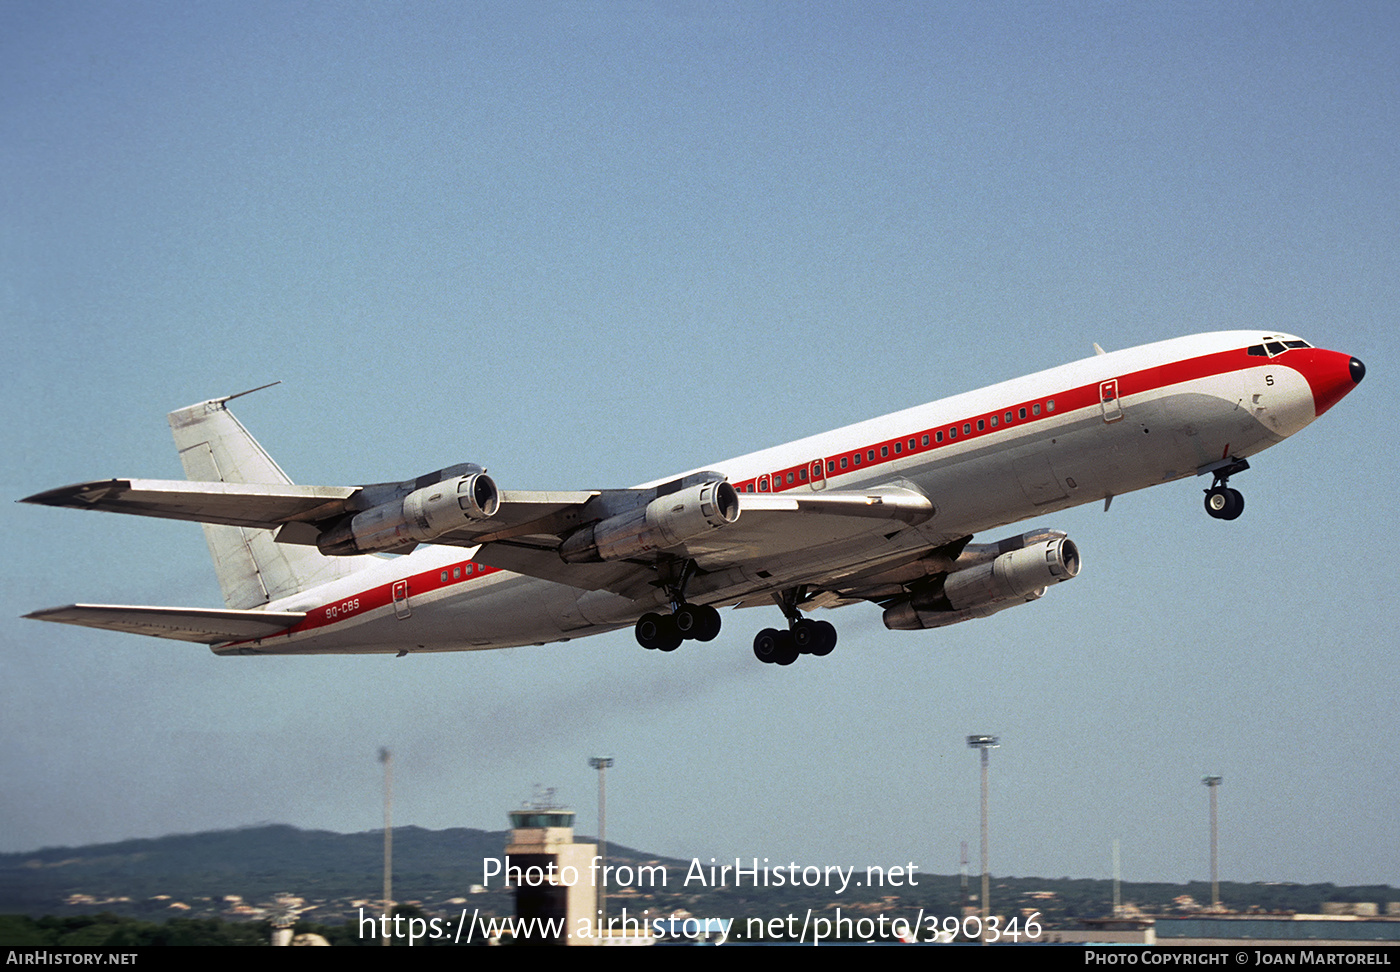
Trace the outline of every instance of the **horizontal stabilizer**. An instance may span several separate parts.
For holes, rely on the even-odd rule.
[[[346,512],[347,501],[359,490],[355,487],[334,487],[174,481],[163,480],[111,479],[67,486],[26,497],[20,502],[75,509],[90,509],[215,524],[270,529],[287,522],[323,520]]]
[[[266,637],[285,631],[305,618],[305,612],[276,612],[135,606],[76,604],[32,612],[26,618],[64,623],[212,645],[224,642]]]

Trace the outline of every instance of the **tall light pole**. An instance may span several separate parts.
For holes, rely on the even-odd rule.
[[[989,914],[989,865],[988,810],[989,750],[1000,747],[998,737],[989,735],[968,735],[967,740],[968,747],[980,750],[981,774],[981,855],[982,871],[981,910],[982,926],[984,933]],[[987,940],[983,934],[983,941]]]
[[[600,862],[603,866],[600,884],[597,890],[600,920],[600,933],[607,929],[606,876],[607,851],[606,834],[606,770],[615,764],[614,757],[591,757],[588,764],[599,772],[599,785],[598,783]]]
[[[391,895],[392,875],[392,761],[390,752],[386,747],[379,750],[379,761],[384,765],[384,853],[383,876],[383,909],[385,921],[382,931],[382,946],[390,946],[389,923],[392,919],[392,899]]]
[[[1208,788],[1210,796],[1210,823],[1211,839],[1210,858],[1212,910],[1219,911],[1221,907],[1218,882],[1218,837],[1217,814],[1217,789],[1224,777],[1216,775],[1209,775],[1202,778],[1202,783]]]

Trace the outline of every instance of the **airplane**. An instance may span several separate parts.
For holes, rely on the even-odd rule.
[[[202,522],[226,609],[76,604],[33,612],[25,617],[207,644],[219,655],[300,654],[477,650],[556,642],[631,626],[641,646],[665,652],[719,635],[722,608],[776,606],[787,623],[757,632],[752,651],[763,662],[790,666],[800,655],[825,656],[837,645],[835,626],[807,616],[816,609],[874,602],[890,630],[932,629],[1001,612],[1035,600],[1080,572],[1080,550],[1062,530],[1034,529],[991,543],[972,543],[975,534],[1071,507],[1176,480],[1208,476],[1204,507],[1214,519],[1234,520],[1245,504],[1228,480],[1249,468],[1248,458],[1301,430],[1346,396],[1366,375],[1362,361],[1291,335],[1236,331],[1177,338],[1090,358],[626,489],[520,491],[501,489],[481,465],[459,464],[404,482],[343,487],[295,486],[227,408],[237,394],[178,409],[167,416],[188,481],[109,479],[44,491],[21,502]]]

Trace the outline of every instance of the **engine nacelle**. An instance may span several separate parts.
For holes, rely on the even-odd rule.
[[[1056,536],[1002,554],[987,562],[949,573],[941,586],[916,593],[886,608],[883,618],[887,629],[912,630],[940,627],[977,617],[986,617],[1013,606],[1038,599],[1049,586],[1074,578],[1080,570],[1080,558],[1076,545],[1065,536]]]
[[[629,558],[652,550],[669,548],[736,521],[740,512],[737,490],[728,481],[719,480],[694,485],[656,498],[642,507],[581,528],[566,538],[558,552],[566,563],[601,562]]]
[[[400,501],[389,502],[357,514],[322,534],[317,541],[318,548],[327,556],[342,556],[400,550],[434,540],[473,521],[484,520],[496,514],[500,504],[499,492],[493,480],[483,472],[457,477],[412,491]]]

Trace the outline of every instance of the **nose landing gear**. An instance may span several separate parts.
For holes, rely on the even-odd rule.
[[[1213,471],[1213,485],[1205,491],[1204,509],[1213,518],[1227,520],[1237,519],[1243,511],[1245,499],[1238,490],[1228,487],[1227,483],[1230,476],[1249,468],[1248,460],[1238,459],[1230,462]]]
[[[1244,501],[1242,494],[1237,490],[1223,486],[1216,486],[1206,491],[1205,506],[1206,512],[1211,516],[1218,519],[1232,520],[1238,517],[1243,511]]]

